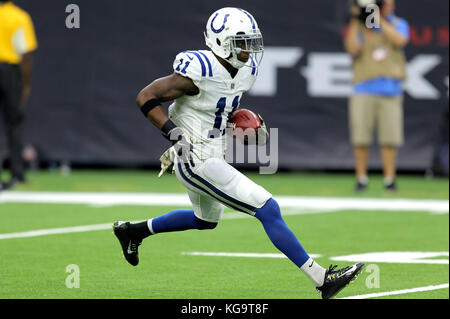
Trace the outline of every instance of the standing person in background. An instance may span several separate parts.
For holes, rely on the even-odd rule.
[[[406,77],[406,60],[403,50],[409,40],[409,24],[403,19],[394,15],[395,5],[394,0],[356,0],[352,8],[352,14],[344,44],[346,51],[353,57],[353,76],[354,90],[349,101],[349,116],[351,140],[354,150],[356,178],[357,178],[356,191],[363,191],[367,189],[368,181],[368,175],[367,170],[370,145],[372,144],[373,132],[376,129],[382,159],[385,189],[389,191],[396,191],[396,168],[397,148],[404,143],[403,128],[403,97],[402,82]],[[370,10],[366,10],[368,4],[376,4],[379,8],[379,25],[374,27],[370,22]]]
[[[10,157],[11,178],[8,182],[4,183],[0,181],[0,190],[12,188],[17,183],[26,181],[24,164],[22,156],[22,152],[24,143],[24,122],[26,114],[25,106],[31,90],[32,58],[32,53],[37,47],[37,42],[32,21],[28,13],[16,6],[10,1],[0,0],[0,109],[4,119]]]

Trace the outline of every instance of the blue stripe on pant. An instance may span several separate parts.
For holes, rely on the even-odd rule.
[[[187,164],[184,165],[189,175],[197,181],[197,183],[195,183],[188,178],[184,172],[182,167],[180,163],[178,163],[178,169],[183,179],[188,183],[194,187],[198,189],[211,196],[225,205],[237,210],[251,215],[255,212],[257,208],[242,202],[231,197],[224,193],[202,178],[194,173],[192,171]]]

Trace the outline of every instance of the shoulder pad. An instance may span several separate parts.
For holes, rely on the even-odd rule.
[[[212,67],[208,57],[203,52],[197,51],[183,51],[176,56],[173,66],[174,72],[178,73],[184,76],[188,77],[197,82],[202,80],[202,78],[208,77],[212,77]]]

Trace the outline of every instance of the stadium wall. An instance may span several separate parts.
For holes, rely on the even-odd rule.
[[[168,145],[157,129],[144,119],[135,103],[137,93],[153,80],[171,73],[173,59],[178,52],[190,49],[205,49],[203,33],[205,23],[211,13],[222,6],[239,6],[251,12],[257,20],[263,33],[266,50],[259,78],[254,87],[241,101],[241,105],[262,114],[269,127],[278,129],[278,166],[284,169],[353,169],[353,158],[348,129],[347,97],[351,91],[350,57],[344,52],[342,41],[347,12],[347,0],[290,1],[282,0],[276,2],[252,0],[246,1],[214,1],[80,0],[72,2],[56,0],[18,0],[14,1],[30,13],[35,24],[39,45],[35,55],[35,68],[27,122],[27,142],[37,149],[42,160],[51,161],[67,161],[85,164],[126,165],[157,165],[160,155]],[[408,60],[408,80],[405,86],[405,144],[399,151],[398,168],[408,170],[422,170],[430,167],[442,117],[448,112],[448,1],[397,0],[397,14],[407,19],[411,27],[411,43],[404,49]],[[69,14],[66,9],[70,3],[76,3],[80,10],[80,28],[67,28],[66,21]],[[380,168],[381,164],[377,148],[373,147],[370,165],[372,169]],[[3,133],[0,137],[0,150],[5,156],[6,144]]]

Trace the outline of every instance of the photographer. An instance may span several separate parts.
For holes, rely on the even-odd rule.
[[[395,4],[394,0],[355,0],[351,10],[351,17],[347,34],[344,41],[345,49],[353,57],[353,79],[354,89],[349,101],[349,116],[351,140],[354,150],[356,178],[357,178],[356,191],[365,191],[368,185],[367,163],[374,130],[376,130],[382,159],[385,189],[389,191],[396,191],[396,164],[397,148],[404,143],[403,128],[403,99],[402,82],[406,77],[406,60],[402,49],[409,42],[409,24],[403,19],[394,16]]]

